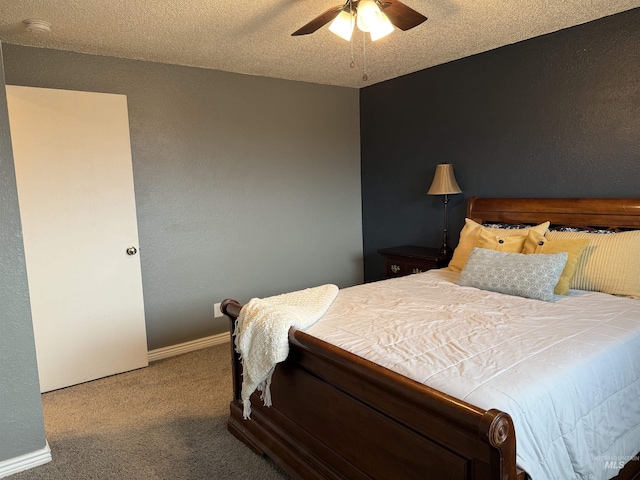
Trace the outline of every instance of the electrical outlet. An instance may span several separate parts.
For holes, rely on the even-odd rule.
[[[214,303],[214,318],[222,317],[223,315],[220,308],[221,304],[220,303],[216,303],[215,305]]]

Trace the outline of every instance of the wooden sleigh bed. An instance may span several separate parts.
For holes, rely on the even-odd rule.
[[[292,477],[302,479],[525,479],[527,474],[516,467],[516,433],[510,415],[498,410],[484,410],[405,377],[295,329],[289,331],[290,351],[288,359],[276,367],[271,386],[273,407],[264,407],[257,394],[253,394],[251,420],[244,420],[240,397],[242,367],[232,343],[233,391],[228,428],[237,437],[258,453],[269,457]],[[508,199],[470,198],[466,216],[478,222],[489,222],[534,224],[550,221],[552,225],[630,229],[640,229],[640,199]],[[640,461],[629,461],[616,479],[640,479]],[[242,306],[234,300],[224,300],[221,310],[234,322]]]

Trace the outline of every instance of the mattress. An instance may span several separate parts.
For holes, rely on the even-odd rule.
[[[326,315],[305,332],[403,375],[484,409],[497,408],[510,414],[514,423],[517,441],[516,463],[534,480],[555,479],[607,479],[616,475],[623,464],[640,451],[640,301],[600,293],[571,290],[569,296],[556,296],[552,303],[501,294],[456,285],[458,273],[442,269],[419,274],[346,288],[341,291]]]

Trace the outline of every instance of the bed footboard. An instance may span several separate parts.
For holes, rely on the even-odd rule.
[[[484,410],[430,388],[295,329],[289,331],[290,357],[276,367],[271,386],[273,407],[264,407],[256,394],[252,399],[251,420],[243,420],[240,396],[241,384],[241,366],[232,344],[234,391],[228,427],[231,432],[259,453],[267,455],[295,479],[351,479],[392,478],[415,479],[433,478],[444,479],[524,479],[524,473],[515,468],[515,433],[510,415],[497,410]],[[234,321],[241,307],[236,301],[225,300],[221,310]]]

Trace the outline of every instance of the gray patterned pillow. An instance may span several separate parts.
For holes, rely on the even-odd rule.
[[[458,284],[462,286],[469,286],[501,293],[548,301],[554,300],[554,288],[560,277],[568,258],[568,253],[564,252],[552,254],[530,254],[510,253],[479,248],[474,248],[469,255],[467,262],[459,277]]]

